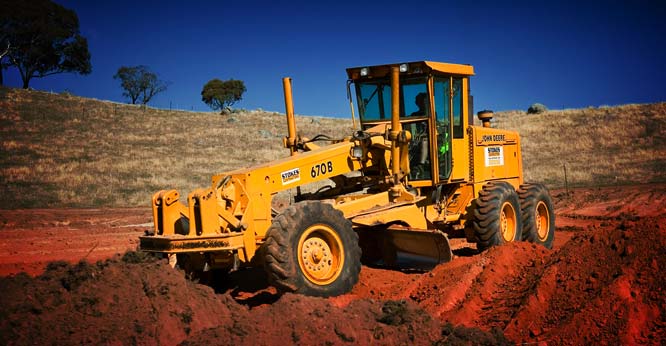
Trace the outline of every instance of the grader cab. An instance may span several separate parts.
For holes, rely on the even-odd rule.
[[[348,68],[349,88],[354,87],[361,128],[340,141],[322,135],[309,139],[297,135],[293,110],[290,78],[283,79],[288,133],[282,142],[292,156],[261,165],[215,175],[209,188],[192,191],[183,205],[176,190],[162,190],[152,197],[155,231],[140,238],[141,250],[165,254],[172,263],[193,274],[215,269],[234,270],[240,266],[263,265],[271,284],[280,290],[318,296],[338,295],[349,291],[358,280],[362,260],[395,266],[399,259],[429,258],[438,263],[449,261],[453,258],[448,237],[463,237],[481,250],[508,242],[527,240],[551,247],[554,235],[554,213],[549,194],[543,184],[524,184],[519,134],[490,127],[491,111],[478,112],[482,126],[473,126],[472,105],[469,87],[474,67],[466,65],[421,61],[406,63]],[[273,196],[284,190],[296,190],[292,204],[280,212],[272,208]],[[313,192],[302,192],[301,187],[326,180],[330,184]],[[350,99],[353,120],[354,107]]]

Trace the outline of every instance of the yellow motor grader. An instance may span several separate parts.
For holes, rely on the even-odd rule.
[[[186,204],[181,203],[179,193],[174,190],[159,191],[151,198],[155,230],[140,238],[140,248],[145,251],[165,254],[172,263],[191,273],[220,269],[232,270],[245,265],[264,265],[270,283],[281,291],[318,296],[333,296],[348,292],[358,280],[362,259],[393,265],[399,256],[426,257],[442,263],[453,259],[448,237],[463,237],[481,250],[504,243],[525,240],[551,247],[555,231],[553,205],[544,185],[523,183],[519,133],[491,128],[492,111],[482,111],[477,114],[483,126],[473,126],[470,78],[475,74],[471,65],[420,61],[347,69],[351,112],[355,120],[351,89],[353,85],[361,127],[345,138],[335,140],[323,135],[308,139],[296,134],[290,78],[283,79],[288,133],[282,144],[292,152],[289,157],[257,166],[214,175],[209,188],[195,190],[188,195]],[[279,191],[295,190],[293,202],[281,212],[272,208],[273,198]],[[301,187],[326,180],[329,184],[311,192],[302,192]]]

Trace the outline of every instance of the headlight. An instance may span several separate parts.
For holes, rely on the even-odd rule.
[[[363,68],[361,68],[360,73],[361,76],[367,76],[369,72],[369,68],[365,67]]]
[[[354,146],[351,153],[352,157],[356,159],[361,159],[363,156],[363,148],[360,146]]]

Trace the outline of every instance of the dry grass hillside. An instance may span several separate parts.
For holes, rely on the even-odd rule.
[[[569,185],[580,186],[594,186],[620,184],[660,182],[666,181],[666,102],[657,104],[629,105],[611,107],[559,110],[538,114],[528,114],[519,111],[501,112],[496,115],[496,127],[519,130],[521,136],[525,176],[527,181],[541,181],[551,186],[564,186],[564,168],[566,164]]]
[[[15,89],[0,88],[0,192],[3,197],[0,201],[0,208],[98,206],[148,206],[151,194],[164,188],[175,188],[185,194],[193,189],[209,186],[212,174],[249,166],[287,156],[290,152],[282,147],[282,138],[286,132],[286,120],[281,114],[255,111],[222,116],[211,112],[168,111],[70,96]],[[333,137],[351,131],[351,121],[318,117],[297,117],[297,127],[306,135],[325,133]]]
[[[0,194],[0,208],[123,206],[146,206],[153,192],[166,188],[175,188],[185,194],[195,188],[208,186],[213,174],[256,164],[287,156],[289,152],[282,147],[281,138],[286,134],[286,122],[282,114],[254,111],[223,116],[216,113],[160,110],[64,95],[0,87]],[[619,183],[666,181],[666,152],[662,148],[666,139],[666,103],[650,105],[632,105],[608,108],[556,111],[538,115],[527,115],[521,112],[506,112],[496,114],[496,127],[516,129],[521,132],[526,175],[528,180],[546,182],[551,187],[564,185],[563,164],[567,165],[570,183],[577,185],[603,185]],[[309,136],[320,133],[339,138],[351,133],[350,120],[316,117],[297,117],[297,124],[300,131]]]

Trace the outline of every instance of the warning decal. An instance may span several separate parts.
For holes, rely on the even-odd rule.
[[[281,175],[282,185],[285,185],[296,182],[300,180],[300,170],[299,168],[295,168],[281,173]]]
[[[493,146],[485,148],[485,167],[496,166],[500,166],[504,165],[503,146]]]

